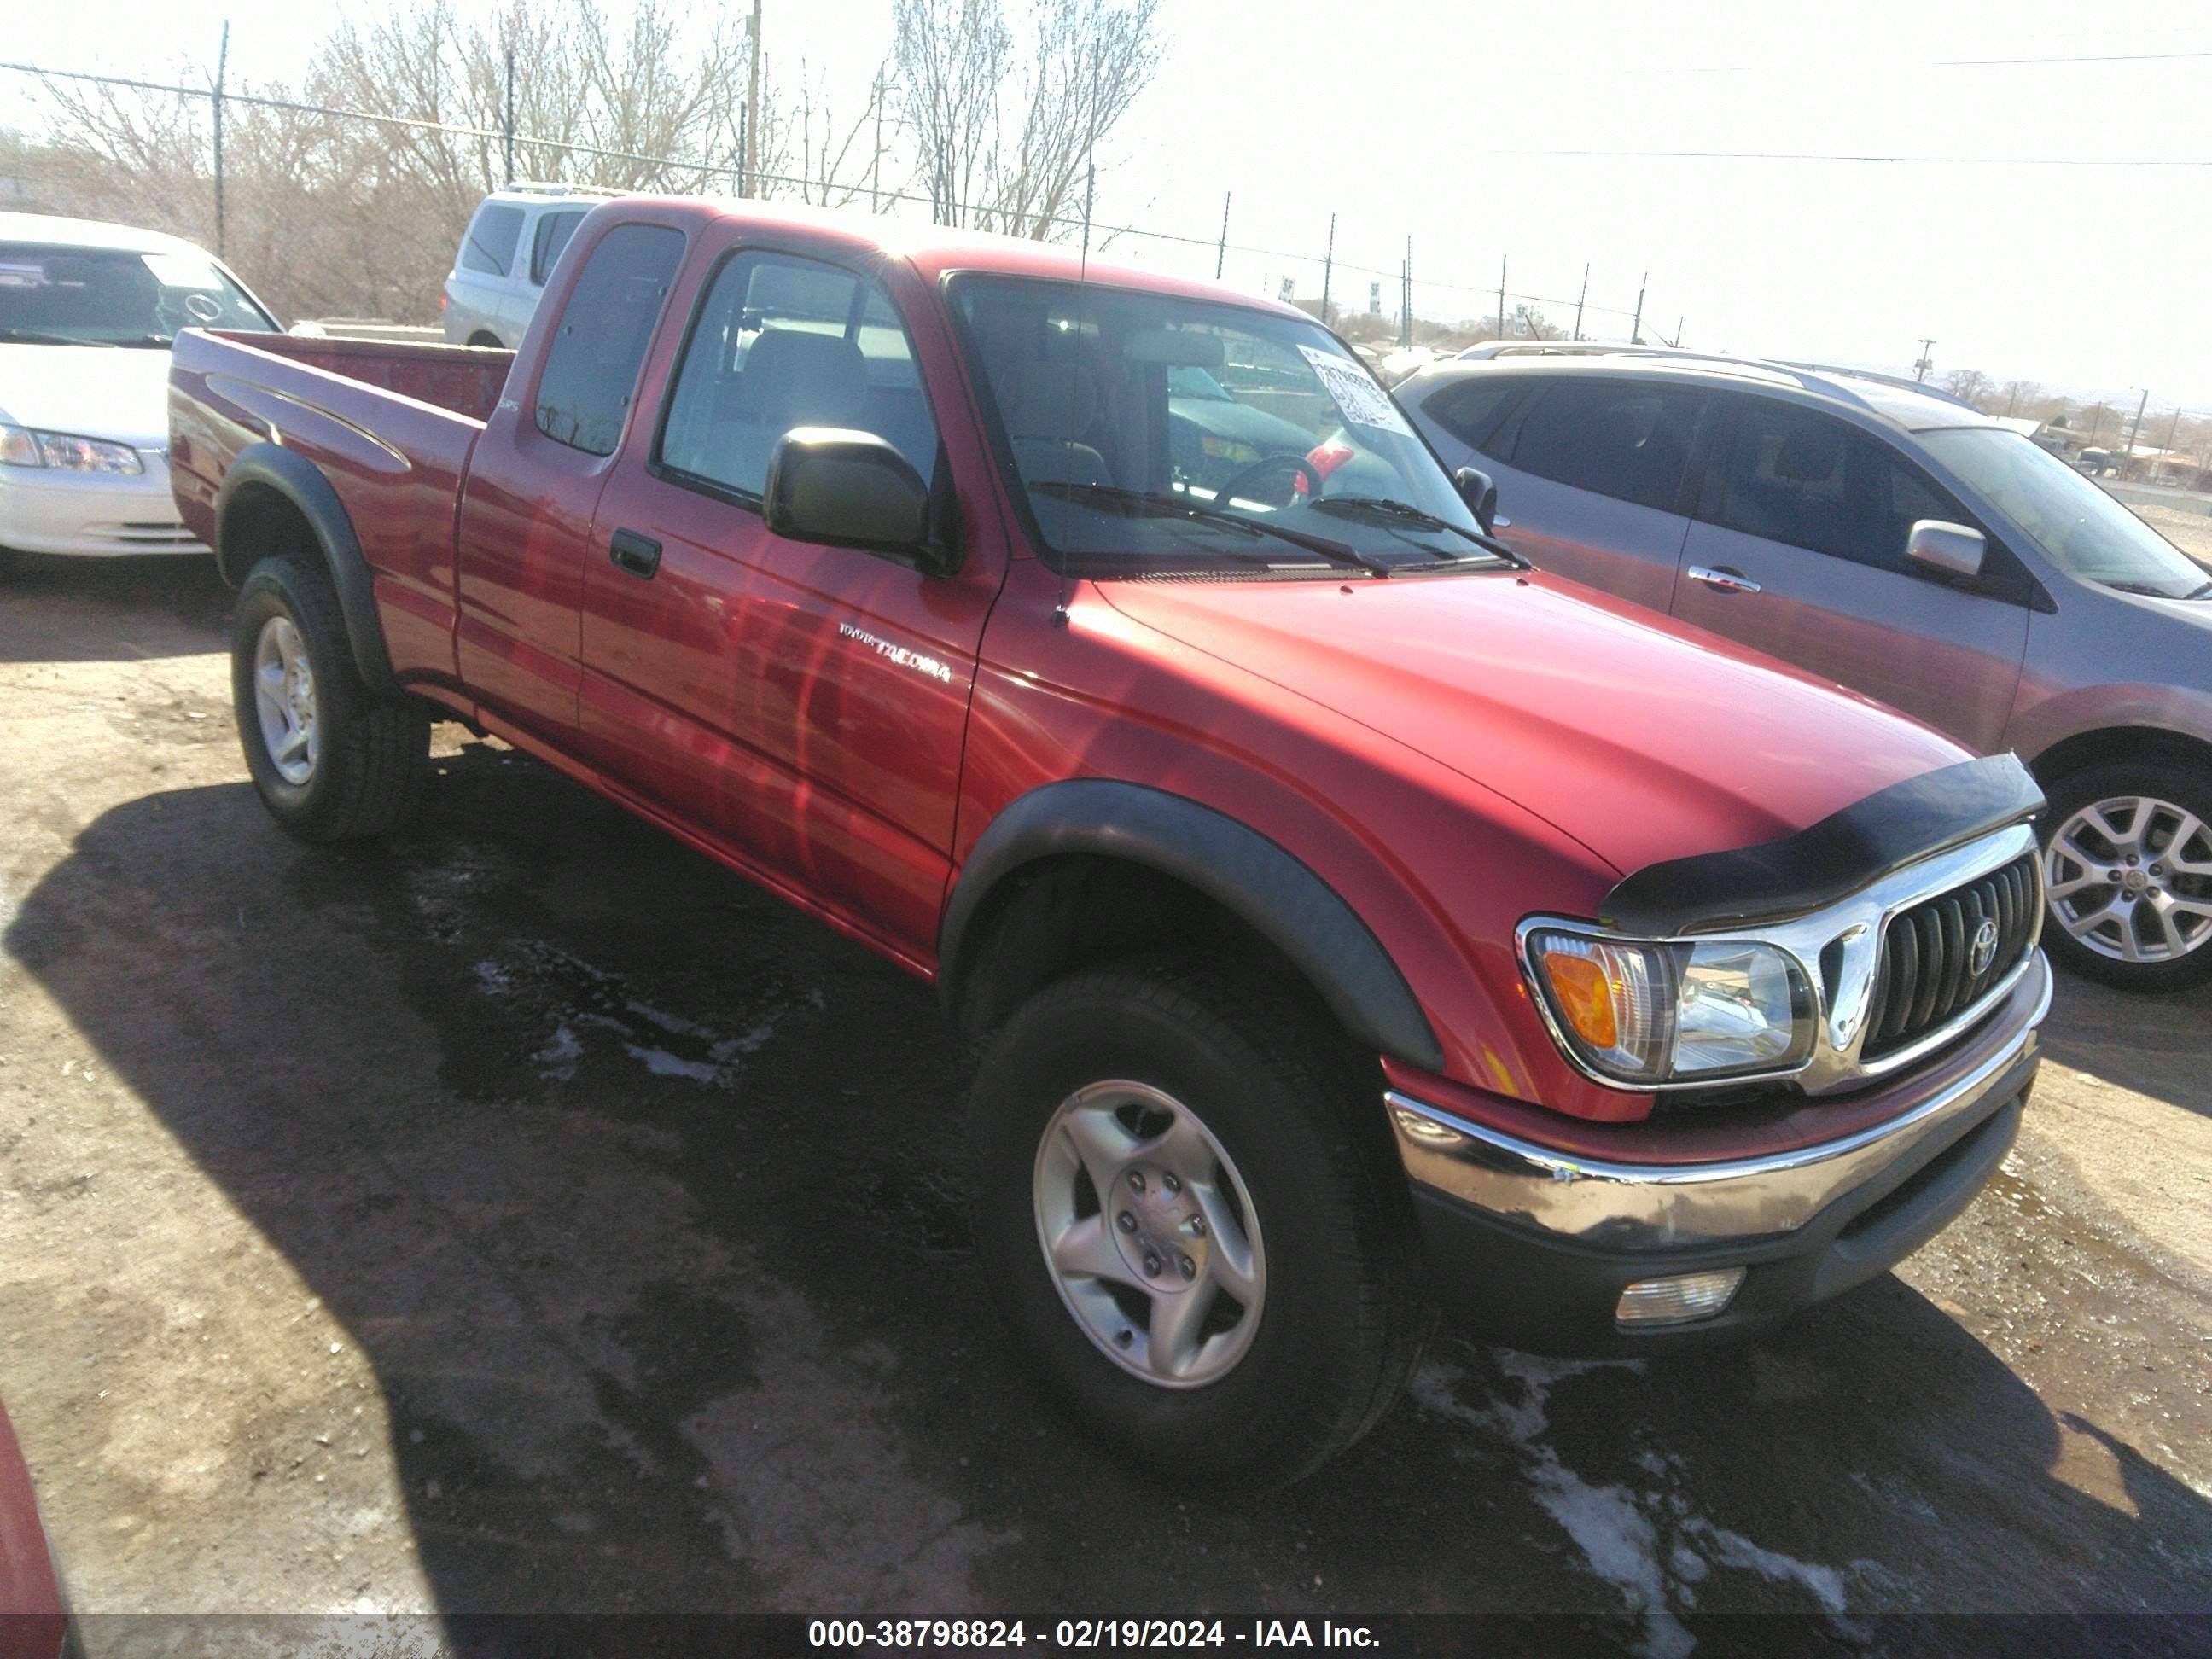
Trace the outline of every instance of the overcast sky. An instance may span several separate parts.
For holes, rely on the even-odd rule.
[[[2212,337],[2203,292],[2212,241],[2212,12],[2094,8],[2075,0],[1860,0],[1847,8],[1717,1],[1673,9],[1604,0],[1556,0],[1529,9],[1366,0],[1161,0],[1168,63],[1101,173],[1097,216],[1212,241],[1231,190],[1231,241],[1309,255],[1310,263],[1232,252],[1224,278],[1255,292],[1287,275],[1316,295],[1331,211],[1338,214],[1336,300],[1364,305],[1373,266],[1393,311],[1405,237],[1413,235],[1419,312],[1447,319],[1491,313],[1503,253],[1511,291],[1553,297],[1550,319],[1569,324],[1585,261],[1592,266],[1585,333],[1624,337],[1638,281],[1650,271],[1645,320],[1697,347],[1906,367],[1929,335],[1936,363],[2106,394],[2212,410]],[[295,79],[319,34],[347,9],[341,0],[229,0],[199,9],[161,0],[106,0],[94,39],[69,8],[17,7],[3,56],[55,66],[170,76],[185,55],[210,61],[221,18],[231,18],[233,75]],[[888,47],[890,0],[765,0],[768,50],[858,88]],[[1212,250],[1123,237],[1114,255],[1212,275]],[[1559,150],[1715,152],[1945,158],[1899,162],[1561,155]],[[22,119],[29,101],[20,76],[0,77],[0,121]],[[1995,64],[1942,61],[2186,54],[2153,60]]]

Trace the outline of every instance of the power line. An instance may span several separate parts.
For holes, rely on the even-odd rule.
[[[2129,158],[1963,156],[1808,152],[1774,152],[1576,148],[1493,148],[1484,150],[1486,155],[1537,157],[1574,157],[1953,166],[2201,168],[2212,167],[2212,158]]]

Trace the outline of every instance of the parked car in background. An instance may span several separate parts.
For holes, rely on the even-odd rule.
[[[38,215],[0,212],[0,548],[37,553],[103,556],[207,551],[177,515],[167,468],[168,351],[176,331],[188,325],[275,331],[276,321],[234,276],[204,250],[178,238],[117,224]]]
[[[479,204],[465,230],[441,297],[444,339],[453,343],[511,349],[519,343],[562,252],[586,212],[610,192],[584,186],[562,184],[518,183],[493,192]]]
[[[1074,1412],[1182,1492],[1310,1473],[1378,1419],[1414,1362],[1433,1291],[1497,1340],[1559,1351],[1637,1354],[1763,1328],[1880,1273],[1957,1215],[2002,1160],[2024,1111],[2049,996],[2027,773],[1765,659],[1713,648],[1620,601],[1527,567],[1494,540],[1364,365],[1303,312],[1043,245],[732,202],[633,198],[599,206],[579,229],[518,352],[193,333],[177,360],[172,403],[178,498],[241,591],[233,637],[234,702],[247,769],[275,820],[311,842],[388,832],[427,787],[432,718],[459,718],[547,761],[931,982],[977,1062],[968,1105],[915,1103],[963,1152],[975,1255],[1014,1337]],[[1339,491],[1297,452],[1264,455],[1208,487],[1183,476],[1170,447],[1195,368],[1317,438],[1337,421],[1358,428],[1374,484]]]
[[[2013,749],[2030,762],[2051,801],[2042,830],[2054,953],[2079,971],[2130,989],[2172,990],[2212,976],[2212,586],[2204,571],[2112,496],[2028,440],[1961,403],[1892,381],[1754,362],[1665,356],[1535,359],[1438,365],[1399,388],[1401,404],[1448,464],[1481,466],[1499,487],[1498,534],[1537,564],[1765,652],[1904,709],[1984,753]]]

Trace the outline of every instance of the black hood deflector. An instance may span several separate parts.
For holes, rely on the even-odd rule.
[[[2006,754],[1959,763],[1882,789],[1792,835],[1759,845],[1656,863],[1624,878],[1607,896],[1600,917],[1607,925],[1632,934],[1660,937],[1732,929],[1794,917],[1839,900],[1895,869],[2036,815],[2046,801],[2024,763]]]

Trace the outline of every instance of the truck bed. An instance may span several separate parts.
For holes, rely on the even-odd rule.
[[[210,546],[219,545],[215,514],[218,489],[239,454],[252,445],[273,443],[319,471],[337,494],[371,571],[394,672],[446,678],[453,672],[455,514],[469,455],[504,386],[514,354],[474,348],[305,337],[253,332],[185,330],[175,340],[171,380],[173,489],[185,521]]]

